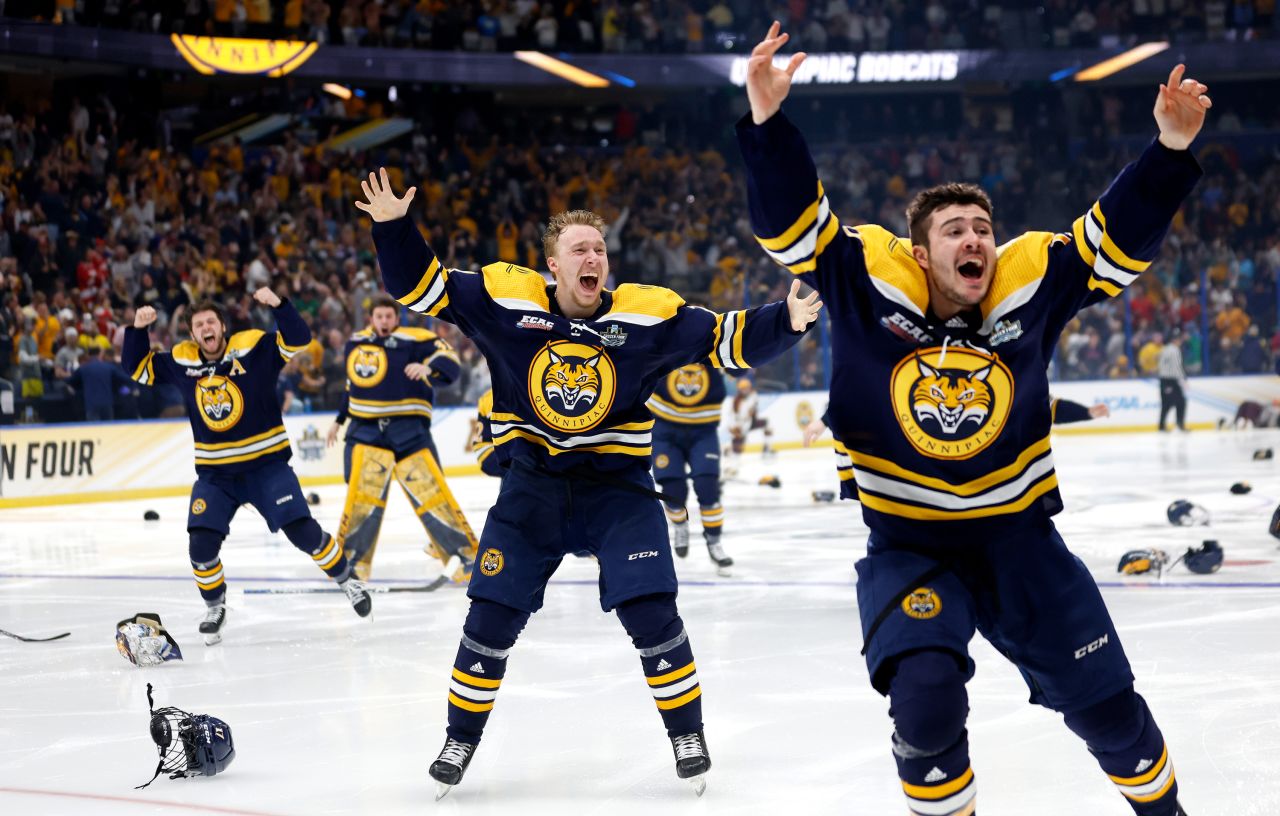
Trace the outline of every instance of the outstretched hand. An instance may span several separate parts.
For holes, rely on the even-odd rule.
[[[1207,86],[1191,78],[1182,78],[1186,67],[1180,63],[1171,70],[1167,84],[1160,85],[1154,109],[1154,115],[1160,131],[1159,141],[1170,149],[1179,150],[1186,149],[1196,137],[1204,124],[1207,110],[1213,105],[1207,93]]]
[[[785,70],[773,66],[774,55],[789,40],[789,34],[780,33],[780,23],[774,20],[764,39],[754,47],[748,62],[746,85],[754,123],[758,125],[763,123],[777,112],[789,92],[794,74],[807,56],[804,52],[793,54]]]
[[[357,200],[354,204],[357,208],[369,214],[375,222],[384,222],[398,219],[405,216],[416,192],[416,187],[409,188],[401,198],[392,193],[386,168],[380,168],[379,174],[370,173],[368,179],[361,182],[361,186],[368,203]]]
[[[790,318],[791,330],[798,332],[803,330],[816,320],[823,304],[818,298],[818,291],[814,291],[804,298],[799,297],[800,279],[794,279],[792,283],[786,302]]]

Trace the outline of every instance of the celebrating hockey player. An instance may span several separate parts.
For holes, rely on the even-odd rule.
[[[870,537],[867,556],[858,563],[858,600],[870,683],[891,701],[893,753],[911,812],[938,816],[974,813],[976,790],[968,753],[966,684],[974,669],[967,645],[977,629],[1022,671],[1034,702],[1061,713],[1138,815],[1163,816],[1181,813],[1172,761],[1154,717],[1134,688],[1130,666],[1096,585],[1085,566],[1067,550],[1050,518],[1062,509],[1050,448],[1050,410],[1046,366],[1066,323],[1082,308],[1119,293],[1151,264],[1175,213],[1202,174],[1189,149],[1211,104],[1204,86],[1175,67],[1158,93],[1154,113],[1159,135],[1065,233],[1029,232],[997,246],[991,202],[984,191],[970,184],[946,184],[920,192],[908,207],[909,240],[874,225],[844,225],[833,214],[802,135],[779,109],[804,54],[772,62],[787,38],[775,23],[751,56],[746,81],[751,111],[737,126],[747,168],[751,219],[759,242],[770,257],[820,290],[832,313],[831,429],[847,445]]]
[[[337,537],[360,579],[368,580],[392,476],[401,486],[428,534],[427,551],[444,562],[444,570],[434,583],[436,587],[451,579],[460,582],[468,578],[478,542],[446,483],[430,431],[434,384],[448,385],[461,371],[457,355],[447,342],[428,329],[400,326],[400,305],[386,295],[377,296],[370,310],[370,326],[352,335],[345,347],[347,386],[336,419],[326,435],[331,447],[348,415],[352,423],[345,436],[344,475],[349,487]]]
[[[750,379],[745,377],[738,380],[734,395],[729,406],[729,428],[730,444],[726,452],[727,457],[726,474],[732,477],[737,476],[740,467],[741,457],[752,431],[761,430],[764,437],[763,441],[762,456],[767,459],[773,456],[772,441],[772,431],[767,419],[759,415],[759,395]]]
[[[208,608],[199,629],[208,645],[220,641],[226,618],[226,582],[219,554],[231,520],[242,504],[253,504],[273,532],[280,530],[342,588],[361,618],[370,614],[371,598],[361,582],[353,577],[351,566],[337,540],[322,530],[313,517],[289,462],[292,452],[276,393],[276,383],[283,365],[310,342],[311,332],[293,305],[264,286],[252,294],[255,301],[273,308],[279,332],[242,331],[229,335],[222,306],[209,300],[194,304],[187,313],[191,339],[175,345],[171,352],[152,352],[146,328],[157,319],[156,311],[150,305],[139,308],[123,342],[122,364],[141,385],[173,384],[183,396],[194,438],[197,479],[192,489],[188,515],[189,555],[198,589]]]
[[[361,184],[368,201],[355,204],[370,215],[384,282],[390,294],[411,309],[453,322],[473,339],[490,364],[493,384],[492,431],[495,457],[507,470],[481,536],[480,553],[468,592],[472,600],[451,677],[446,744],[429,770],[443,795],[460,782],[476,748],[505,674],[508,654],[530,615],[541,607],[545,586],[566,553],[587,550],[599,559],[601,608],[615,610],[639,653],[643,671],[674,748],[678,777],[690,779],[701,794],[710,762],[703,733],[699,683],[690,643],[675,604],[677,584],[663,517],[649,472],[653,420],[644,405],[659,378],[677,367],[710,357],[713,366],[743,368],[763,363],[794,343],[819,312],[816,296],[800,299],[795,286],[786,302],[722,314],[689,307],[672,291],[655,286],[626,285],[605,289],[609,268],[601,217],[581,209],[552,216],[544,236],[544,252],[556,283],[549,286],[537,272],[507,263],[492,263],[477,273],[445,268],[406,215],[416,187],[397,198],[384,170]]]
[[[692,480],[698,501],[704,537],[711,560],[722,570],[731,567],[734,561],[725,554],[721,542],[724,514],[721,498],[719,441],[718,428],[726,392],[723,375],[706,361],[680,367],[661,378],[647,404],[655,419],[653,434],[654,477],[664,495],[672,501],[662,504],[672,527],[672,547],[677,557],[686,558],[689,546],[689,514],[684,505],[688,495],[688,480]]]

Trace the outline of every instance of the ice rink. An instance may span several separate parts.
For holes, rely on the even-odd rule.
[[[615,618],[599,611],[593,560],[567,558],[514,652],[488,731],[463,784],[438,803],[426,770],[443,742],[448,677],[468,602],[460,587],[429,594],[377,594],[371,621],[357,618],[342,595],[243,594],[249,588],[324,586],[316,567],[249,509],[240,511],[222,555],[232,593],[224,643],[206,648],[195,629],[204,612],[186,560],[185,498],[0,511],[0,628],[30,636],[73,633],[54,643],[22,643],[0,636],[0,807],[2,814],[551,814],[902,814],[906,809],[889,750],[887,704],[867,684],[854,599],[853,563],[864,551],[866,532],[857,505],[814,504],[810,491],[835,488],[834,456],[827,448],[783,453],[770,464],[750,455],[741,480],[726,486],[726,548],[738,562],[731,577],[718,577],[696,534],[689,558],[678,562],[681,610],[697,656],[712,769],[703,799],[675,776],[672,754],[631,645]],[[1280,813],[1280,551],[1265,527],[1280,498],[1280,464],[1251,459],[1256,447],[1280,447],[1280,432],[1059,436],[1054,450],[1067,507],[1057,522],[1069,546],[1095,571],[1145,695],[1165,732],[1190,816]],[[969,729],[982,815],[1118,816],[1132,812],[1056,714],[1027,704],[1027,691],[1015,670],[978,637]],[[220,717],[232,726],[238,755],[226,774],[210,780],[166,780],[136,792],[156,766],[144,694],[149,680],[158,702]],[[1158,546],[1176,555],[1207,537],[1221,541],[1228,560],[1220,573],[1120,579],[1115,563],[1127,548]],[[422,533],[402,496],[391,502],[375,566],[377,582],[421,581],[432,567],[421,552]],[[141,670],[121,659],[113,642],[114,624],[140,611],[160,612],[187,659]],[[478,530],[498,483],[478,476],[452,480],[469,517]],[[1175,498],[1190,498],[1213,513],[1212,529],[1175,529],[1166,522],[1165,508]],[[319,520],[332,532],[342,508],[342,487],[320,488]],[[781,476],[780,490],[754,483],[766,471]],[[1243,479],[1255,489],[1240,497],[1227,489]],[[159,510],[161,522],[143,522],[146,508]]]

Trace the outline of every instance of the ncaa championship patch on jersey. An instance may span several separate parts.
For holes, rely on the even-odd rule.
[[[577,433],[590,429],[602,421],[612,406],[616,392],[616,375],[613,363],[602,349],[568,341],[554,341],[543,347],[531,362],[528,374],[529,399],[541,420],[549,426],[558,430]]]
[[[901,606],[904,613],[917,620],[926,620],[936,617],[942,611],[942,603],[937,593],[930,588],[922,587],[914,590],[903,599]]]
[[[224,431],[236,425],[243,413],[245,402],[242,392],[229,378],[217,375],[212,375],[196,381],[195,385],[200,417],[211,430]]]
[[[1013,398],[1014,384],[1009,368],[996,356],[961,346],[923,348],[904,358],[893,370],[890,386],[895,415],[905,435],[920,454],[939,459],[968,459],[984,449],[999,436],[1007,421]]]

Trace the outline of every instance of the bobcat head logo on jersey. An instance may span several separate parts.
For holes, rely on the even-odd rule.
[[[913,590],[903,600],[901,606],[904,613],[917,620],[926,620],[936,617],[942,610],[942,603],[938,594],[930,588],[922,587]]]
[[[972,372],[958,369],[935,370],[917,356],[916,360],[920,375],[913,388],[912,405],[917,420],[923,424],[930,419],[937,424],[943,434],[954,435],[967,423],[976,423],[979,427],[990,413],[991,393],[985,382],[991,371],[991,364]]]
[[[967,459],[991,444],[1001,433],[1008,419],[1014,393],[1013,378],[1007,366],[995,354],[962,346],[920,348],[902,359],[894,369],[890,385],[895,414],[904,433],[918,451],[928,457],[943,459]]]
[[[582,432],[600,423],[611,408],[616,391],[616,376],[613,364],[603,349],[567,341],[554,341],[543,347],[535,356],[530,366],[528,377],[529,399],[540,418],[548,425],[561,431]]]
[[[217,375],[211,375],[196,381],[196,399],[201,419],[213,431],[224,431],[234,426],[241,418],[244,408],[244,398],[238,387],[228,378]]]
[[[355,347],[350,353],[347,363],[347,375],[353,385],[364,388],[374,387],[382,381],[386,374],[389,366],[385,349],[381,346],[369,344],[362,344]]]
[[[710,384],[710,377],[705,366],[701,364],[692,364],[676,369],[667,376],[667,388],[674,402],[683,406],[688,406],[696,404],[707,394]]]

